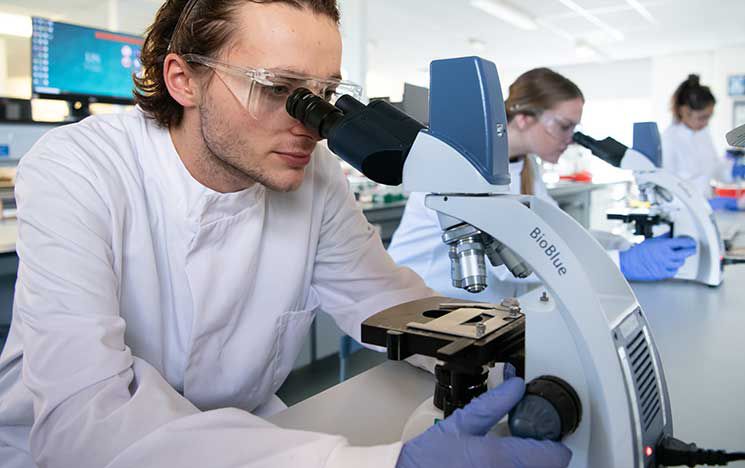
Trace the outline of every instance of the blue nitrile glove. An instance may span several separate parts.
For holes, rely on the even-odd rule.
[[[732,177],[734,180],[741,179],[745,179],[745,164],[734,164],[732,168]]]
[[[712,209],[716,211],[739,211],[738,203],[736,198],[728,197],[715,197],[708,200],[709,203]]]
[[[666,279],[674,277],[678,270],[689,256],[695,254],[697,246],[695,240],[687,236],[673,238],[665,237],[657,237],[648,239],[641,243],[636,245],[625,251],[620,252],[620,264],[621,270],[627,280],[648,281],[653,281]]]
[[[541,441],[511,437],[501,437],[488,433],[521,399],[525,390],[524,380],[517,378],[512,378],[475,399],[464,408],[457,410],[450,416],[415,438],[405,443],[395,468],[506,468],[519,467],[562,468],[568,466],[572,455],[568,448],[562,444],[550,441]]]

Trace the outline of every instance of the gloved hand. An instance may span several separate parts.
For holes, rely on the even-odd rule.
[[[457,410],[449,417],[429,429],[417,437],[405,443],[395,468],[504,468],[519,467],[562,468],[568,466],[572,454],[567,447],[562,444],[550,441],[541,441],[511,437],[501,437],[487,434],[512,408],[523,396],[525,389],[524,381],[519,378],[511,378],[500,385],[475,399],[464,408]]]
[[[736,198],[728,197],[715,197],[708,200],[709,203],[713,210],[718,211],[739,211],[738,201]]]
[[[674,277],[678,270],[684,263],[687,257],[695,254],[697,246],[695,240],[687,236],[673,238],[665,237],[657,237],[646,240],[625,251],[620,252],[620,264],[621,270],[627,280],[648,281],[653,281],[666,279]]]
[[[734,164],[732,168],[732,177],[734,180],[741,179],[745,179],[745,164]]]

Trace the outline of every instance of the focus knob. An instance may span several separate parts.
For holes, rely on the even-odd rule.
[[[543,440],[549,440],[558,441],[575,431],[580,423],[582,412],[580,399],[572,387],[562,379],[552,376],[542,376],[533,380],[527,385],[524,397],[510,413],[509,426],[513,436]]]

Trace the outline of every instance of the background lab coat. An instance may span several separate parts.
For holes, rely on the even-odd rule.
[[[126,467],[394,467],[401,444],[371,448],[350,448],[342,437],[280,429],[249,413],[268,414],[267,404],[289,373],[318,307],[329,313],[346,333],[359,340],[361,320],[383,308],[432,294],[411,270],[395,267],[357,205],[335,158],[320,148],[314,154],[299,191],[278,194],[258,185],[236,193],[220,194],[202,186],[191,177],[180,160],[168,133],[136,111],[125,115],[96,117],[49,132],[21,161],[17,181],[20,263],[10,336],[0,360],[0,458],[3,468],[33,466],[26,449],[41,467],[113,468]]]
[[[668,127],[662,135],[663,167],[680,178],[688,182],[707,198],[711,198],[712,192],[710,183],[712,179],[722,181],[731,181],[732,163],[718,155],[708,127],[700,131],[693,131],[684,124],[677,122]]]
[[[401,222],[391,241],[388,252],[398,264],[406,266],[417,272],[432,289],[445,296],[499,304],[506,297],[518,297],[542,282],[534,274],[524,279],[515,278],[504,265],[493,267],[486,258],[488,275],[487,282],[488,287],[480,293],[474,294],[452,286],[450,260],[448,254],[448,247],[441,240],[442,231],[435,211],[425,207],[425,193],[411,193]],[[510,191],[515,194],[521,193],[521,172],[525,163],[532,163],[535,171],[534,186],[534,194],[539,198],[556,204],[543,183],[539,169],[532,156],[526,161],[520,160],[509,164],[511,180]],[[592,231],[593,236],[607,249],[611,249],[609,254],[618,265],[619,259],[618,250],[628,249],[631,245],[622,238],[606,232]]]

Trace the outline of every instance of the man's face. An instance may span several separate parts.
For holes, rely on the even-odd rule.
[[[201,101],[199,107],[202,133],[207,148],[220,160],[270,189],[283,192],[295,190],[301,186],[306,166],[319,138],[284,111],[284,106],[258,119],[233,95],[222,78],[214,73],[207,73]],[[234,46],[215,58],[234,66],[282,70],[322,78],[340,77],[341,51],[341,37],[337,26],[331,18],[281,3],[264,4],[247,2],[237,14],[238,28],[234,37]]]

